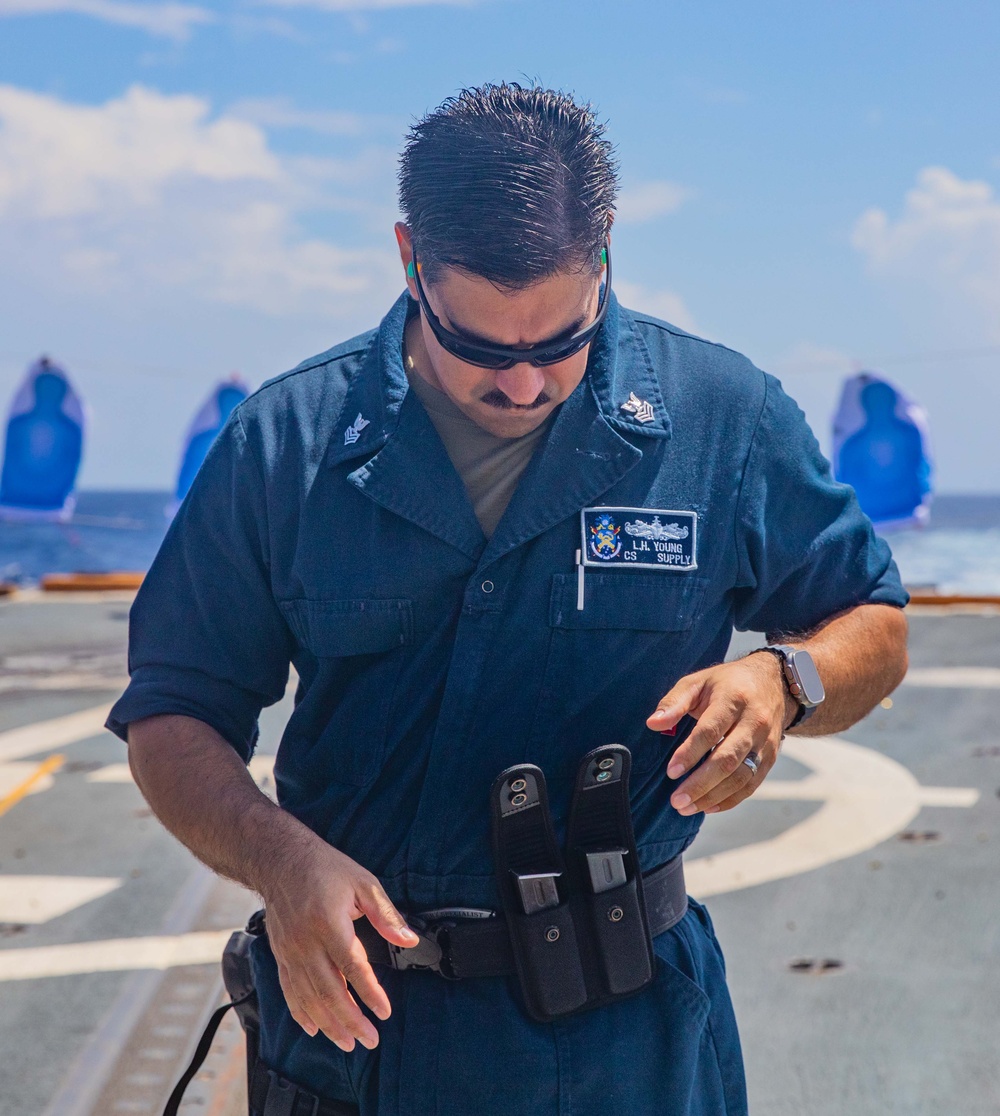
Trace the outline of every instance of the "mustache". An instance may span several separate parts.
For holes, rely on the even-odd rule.
[[[481,402],[489,406],[504,410],[512,410],[529,411],[537,409],[549,403],[551,399],[544,391],[539,394],[534,401],[526,405],[516,404],[504,393],[495,387],[481,397]]]

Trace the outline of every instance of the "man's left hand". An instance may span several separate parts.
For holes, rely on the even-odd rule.
[[[674,791],[670,803],[685,817],[699,812],[712,813],[730,809],[752,794],[776,761],[784,727],[792,720],[798,707],[784,683],[780,660],[773,654],[765,653],[718,665],[683,677],[664,697],[646,723],[650,730],[664,732],[674,727],[685,714],[694,717],[698,723],[671,758],[666,772],[671,779],[680,778],[710,752],[711,756]],[[756,774],[744,760],[752,753],[758,767]]]

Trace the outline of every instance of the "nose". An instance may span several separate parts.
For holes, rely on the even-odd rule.
[[[519,363],[508,369],[499,370],[496,374],[496,387],[501,391],[515,404],[525,406],[534,402],[544,388],[544,374],[542,369],[528,363]]]

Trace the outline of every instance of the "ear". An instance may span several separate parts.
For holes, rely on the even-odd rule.
[[[394,227],[396,237],[407,286],[410,296],[416,301],[418,297],[415,282],[409,275],[413,261],[413,249],[410,231],[405,223],[397,222]]]

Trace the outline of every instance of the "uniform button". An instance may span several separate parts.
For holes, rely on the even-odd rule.
[[[493,592],[494,588],[494,584],[491,580],[487,580],[483,582],[481,587],[483,592],[488,594]]]

